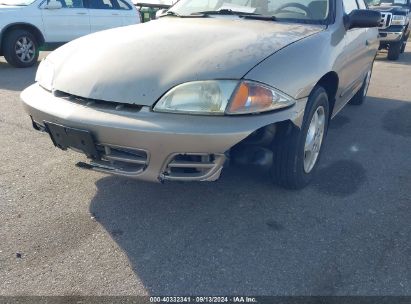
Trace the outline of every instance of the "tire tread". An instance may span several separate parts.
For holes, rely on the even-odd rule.
[[[290,123],[283,123],[285,124],[280,124],[277,137],[273,144],[273,165],[271,173],[274,183],[286,189],[301,189],[310,181],[315,171],[315,167],[309,174],[304,173],[302,168],[300,168],[302,160],[299,154],[302,145],[301,138],[302,134],[306,131],[295,126]],[[325,98],[327,101],[327,125],[328,123],[328,98],[325,90],[320,85],[314,88],[312,93],[309,98],[304,116],[303,128],[306,128],[307,120],[311,118],[306,118],[307,112],[311,112],[313,107],[312,102],[320,98]],[[327,129],[325,131],[324,137],[326,135]]]

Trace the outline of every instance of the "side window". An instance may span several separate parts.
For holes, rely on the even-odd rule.
[[[91,9],[130,9],[129,5],[124,1],[124,2],[120,0],[119,1],[115,0],[88,0],[87,3],[87,7]],[[74,1],[78,1],[76,0],[71,0]]]
[[[103,0],[102,2],[104,3],[104,7],[108,9],[115,9],[118,4],[116,1],[112,0]]]
[[[351,13],[354,10],[359,8],[357,3],[356,0],[343,0],[344,10],[345,13],[347,14]]]
[[[62,8],[84,8],[83,1],[84,0],[57,0],[62,4]]]
[[[119,9],[128,10],[132,9],[131,8],[127,2],[120,0],[118,2],[119,5]]]

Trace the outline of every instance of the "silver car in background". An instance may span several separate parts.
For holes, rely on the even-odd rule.
[[[363,0],[212,0],[181,0],[160,19],[144,24],[105,31],[75,40],[52,53],[41,63],[36,78],[37,82],[25,90],[21,96],[35,129],[48,132],[54,144],[61,149],[71,148],[87,155],[91,162],[79,162],[79,166],[88,169],[128,176],[147,181],[213,181],[219,178],[224,165],[231,163],[255,165],[269,169],[276,183],[288,188],[301,188],[309,182],[315,173],[330,119],[336,115],[347,103],[361,104],[365,98],[379,42],[377,26],[381,17],[379,12],[367,10]]]

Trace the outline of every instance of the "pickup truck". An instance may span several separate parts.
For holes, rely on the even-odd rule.
[[[397,60],[401,54],[405,51],[406,44],[410,34],[410,29],[409,24],[410,18],[411,0],[373,0],[368,3],[370,9],[380,11],[382,18],[379,27],[380,45],[379,49],[388,49],[388,60]]]
[[[51,50],[63,44],[80,37],[94,32],[117,27],[140,23],[140,14],[130,0],[0,0],[0,56],[4,56],[9,64],[20,68],[32,66],[38,61],[39,50]]]

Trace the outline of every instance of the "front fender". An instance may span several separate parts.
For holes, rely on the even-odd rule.
[[[345,32],[340,26],[333,31],[329,30],[323,31],[291,44],[263,61],[248,73],[245,78],[262,82],[270,85],[280,90],[296,99],[307,97],[322,76],[331,71],[340,71],[344,61],[342,54],[344,47],[344,36]]]

